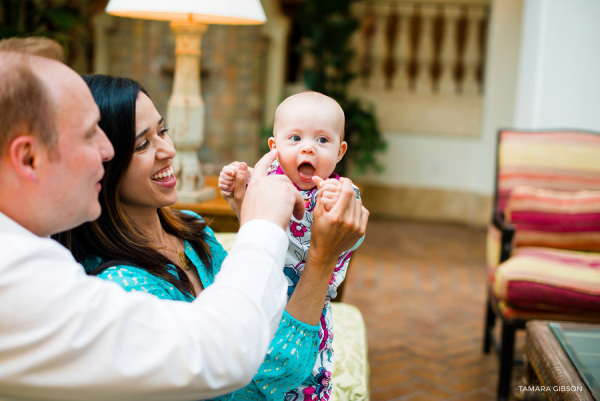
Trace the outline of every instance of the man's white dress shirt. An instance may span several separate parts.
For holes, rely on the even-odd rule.
[[[249,383],[266,355],[267,348],[279,324],[286,301],[287,282],[282,272],[288,241],[284,231],[271,222],[260,220],[248,222],[240,230],[235,243],[213,285],[205,289],[193,303],[162,300],[146,293],[127,293],[118,285],[85,274],[82,266],[75,262],[70,252],[52,239],[39,238],[0,212],[0,400],[196,400],[228,393]]]

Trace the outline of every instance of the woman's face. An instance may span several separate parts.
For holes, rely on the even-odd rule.
[[[120,196],[123,206],[130,210],[134,209],[149,208],[155,209],[174,204],[177,199],[177,193],[175,188],[176,182],[172,167],[172,160],[175,156],[176,152],[172,141],[168,135],[164,125],[164,120],[157,111],[149,97],[139,92],[136,103],[136,123],[135,133],[136,137],[133,157],[124,175]]]

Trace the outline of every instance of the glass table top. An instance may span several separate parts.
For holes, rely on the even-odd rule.
[[[582,378],[589,390],[596,400],[600,400],[600,326],[590,326],[562,323],[549,323],[548,325],[569,358]]]

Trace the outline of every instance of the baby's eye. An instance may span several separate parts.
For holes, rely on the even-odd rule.
[[[301,138],[297,135],[293,136],[290,139],[295,142],[297,142],[301,140]]]
[[[323,144],[328,142],[327,138],[323,137],[321,137],[317,139],[317,142]]]

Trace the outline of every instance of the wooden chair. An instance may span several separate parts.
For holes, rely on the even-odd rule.
[[[541,216],[548,212],[535,203],[556,199],[555,205],[568,209],[581,204],[582,197],[600,195],[600,134],[591,132],[573,131],[530,132],[503,130],[498,133],[498,144],[495,199],[492,221],[488,229],[487,250],[488,295],[486,309],[483,352],[489,353],[492,343],[499,356],[498,400],[507,400],[509,396],[516,330],[524,329],[527,321],[537,319],[600,323],[600,231],[573,232],[572,219],[575,215],[565,214],[565,223],[562,227],[555,224],[547,232],[522,222],[511,224],[518,213],[507,210],[507,205],[517,204],[516,192],[533,193],[525,207],[529,211],[518,216],[534,219],[533,226],[547,223]],[[498,318],[501,322],[501,342],[494,337],[493,329]],[[600,221],[600,214],[590,218],[594,224]],[[547,214],[555,220],[560,221],[560,214]],[[584,190],[599,191],[586,193],[578,192]],[[586,222],[585,218],[577,220]]]

